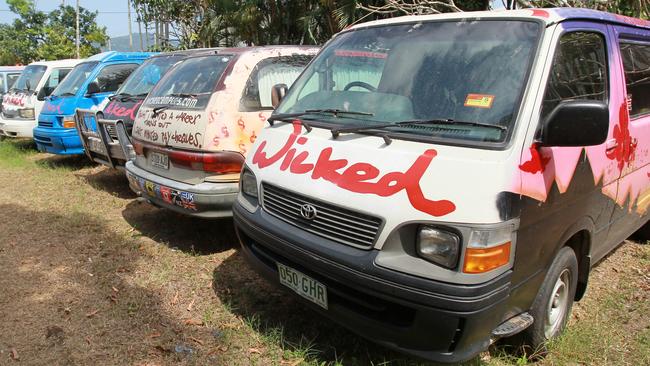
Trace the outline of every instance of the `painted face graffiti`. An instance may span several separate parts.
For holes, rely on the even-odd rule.
[[[383,197],[392,196],[401,191],[405,191],[412,206],[418,210],[437,217],[446,215],[454,211],[456,207],[454,203],[448,200],[430,200],[425,197],[419,183],[422,177],[437,153],[435,149],[429,149],[423,152],[405,172],[389,172],[380,177],[380,170],[370,163],[363,162],[350,164],[347,159],[332,159],[333,147],[328,147],[320,151],[314,163],[305,163],[311,154],[307,151],[299,151],[299,145],[306,145],[308,138],[304,136],[299,136],[302,129],[300,124],[294,123],[293,132],[288,138],[284,146],[274,153],[265,151],[266,141],[262,142],[254,154],[252,162],[262,169],[280,162],[279,170],[297,174],[310,174],[311,179],[315,180],[322,179],[332,183],[341,188],[352,192],[364,194],[372,194]],[[377,182],[371,182],[377,178]]]

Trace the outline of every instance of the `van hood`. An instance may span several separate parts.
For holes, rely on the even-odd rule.
[[[18,92],[14,91],[8,93],[3,96],[3,109],[8,110],[15,110],[28,108],[32,108],[34,107],[36,95],[32,93],[22,92]]]
[[[78,98],[73,96],[68,97],[57,97],[53,99],[48,99],[43,106],[41,114],[58,115],[73,115],[77,106],[77,102]]]
[[[517,156],[510,151],[499,151],[407,141],[394,139],[388,146],[381,137],[357,134],[346,134],[333,139],[330,130],[315,127],[308,133],[299,123],[291,124],[276,122],[275,126],[263,130],[246,162],[258,179],[258,183],[273,184],[336,205],[382,218],[386,224],[382,237],[402,223],[410,221],[457,222],[484,224],[504,221],[503,192],[512,186],[513,166]]]

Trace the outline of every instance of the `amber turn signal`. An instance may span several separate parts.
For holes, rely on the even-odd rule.
[[[500,267],[509,263],[510,258],[511,242],[506,242],[506,243],[496,246],[488,248],[467,248],[465,254],[463,268],[463,272],[474,274],[487,272],[496,268]]]

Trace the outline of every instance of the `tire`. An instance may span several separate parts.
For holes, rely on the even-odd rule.
[[[553,261],[542,284],[529,313],[533,316],[535,322],[522,333],[524,343],[532,349],[533,353],[545,352],[545,343],[549,340],[557,337],[562,333],[570,316],[576,290],[578,273],[578,265],[575,253],[571,247],[563,247]]]

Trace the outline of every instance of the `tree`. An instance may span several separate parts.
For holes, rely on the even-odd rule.
[[[44,12],[36,10],[33,0],[6,0],[10,10],[19,16],[12,24],[0,26],[0,61],[4,64],[29,63],[35,60],[52,60],[64,58],[74,58],[76,54],[75,38],[76,40],[76,15],[75,8],[71,6],[61,6],[48,14]],[[96,23],[97,14],[80,7],[80,57],[87,57],[100,51],[99,46],[105,45],[108,38],[104,27],[99,27]]]

